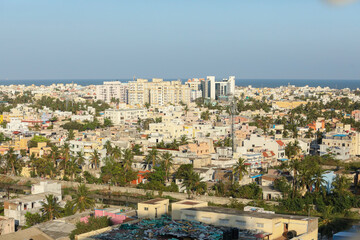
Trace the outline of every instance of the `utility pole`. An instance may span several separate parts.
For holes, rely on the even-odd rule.
[[[234,122],[235,106],[235,102],[234,95],[232,95],[231,116],[231,122],[232,120],[231,126],[232,142],[232,156],[234,156],[235,149],[234,134]]]

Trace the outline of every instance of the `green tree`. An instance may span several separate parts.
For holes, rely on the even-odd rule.
[[[152,149],[153,150],[149,151],[144,160],[145,160],[145,163],[148,167],[151,163],[152,168],[154,168],[159,159],[159,153],[157,149],[156,148],[152,148]]]
[[[162,160],[165,172],[165,181],[168,181],[169,173],[169,172],[173,165],[173,158],[172,154],[168,152],[163,152],[165,153],[161,154],[161,160]]]
[[[61,216],[61,212],[62,210],[57,199],[54,195],[51,194],[47,195],[46,196],[46,200],[42,202],[41,201],[42,207],[41,211],[43,212],[43,217],[47,220],[52,220]]]
[[[237,180],[240,181],[242,180],[244,175],[248,174],[248,167],[249,166],[245,165],[245,159],[241,158],[240,157],[234,166],[233,169],[233,175],[237,176]]]
[[[90,194],[89,190],[86,186],[85,184],[80,184],[77,189],[77,191],[73,200],[72,199],[72,204],[74,208],[74,212],[78,212],[76,211],[82,212],[93,207],[94,207],[95,203],[94,199],[90,198],[89,195]]]
[[[100,155],[98,151],[96,149],[92,152],[90,160],[92,165],[96,168],[94,169],[97,170],[99,166],[100,159]]]

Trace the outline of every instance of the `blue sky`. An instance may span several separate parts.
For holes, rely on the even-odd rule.
[[[203,77],[207,75],[214,75],[220,77],[234,75],[238,78],[265,79],[360,79],[360,2],[339,6],[329,4],[324,0],[186,0],[96,0],[46,0],[0,0],[0,79],[107,79],[128,79],[134,76],[149,78],[153,77],[176,78]]]

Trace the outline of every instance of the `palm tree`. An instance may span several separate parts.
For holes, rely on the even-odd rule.
[[[66,142],[63,147],[62,151],[63,157],[62,166],[64,170],[64,175],[66,174],[67,166],[67,162],[69,161],[70,157],[70,147],[69,143]]]
[[[76,161],[78,165],[83,166],[85,164],[85,160],[84,153],[82,152],[77,152]]]
[[[195,172],[191,169],[191,171],[184,172],[183,185],[186,189],[188,194],[189,199],[191,194],[194,194],[194,192],[201,193],[205,191],[206,191],[206,183],[202,182],[202,179],[199,174]]]
[[[42,207],[41,211],[43,212],[43,216],[48,220],[52,220],[61,216],[61,212],[62,210],[55,196],[51,194],[50,194],[46,196],[46,200],[42,202],[41,201]]]
[[[29,165],[30,165],[32,170],[31,170],[34,175],[35,175],[35,168],[37,160],[37,158],[36,158],[34,153],[32,153],[29,158]]]
[[[112,148],[111,152],[111,156],[116,160],[119,161],[122,157],[122,153],[121,149],[117,146],[113,147],[115,148]]]
[[[68,167],[67,171],[71,178],[71,182],[72,181],[74,180],[74,176],[75,174],[80,172],[81,171],[79,167],[79,164],[77,162],[77,157],[73,156],[71,156],[70,161],[68,163]]]
[[[53,162],[54,167],[58,166],[57,165],[57,162],[56,162],[60,155],[58,147],[55,145],[54,144],[51,148],[50,156]]]
[[[132,163],[134,159],[134,155],[132,151],[130,150],[132,149],[125,149],[122,153],[122,163],[123,167],[126,172],[130,170],[131,168]]]
[[[110,154],[112,151],[112,146],[110,140],[107,140],[104,145],[105,150],[106,148],[107,154]]]
[[[321,187],[326,183],[326,182],[323,176],[324,170],[320,168],[318,168],[315,173],[314,175],[313,182],[315,186],[315,192],[319,192]]]
[[[95,169],[96,171],[99,165],[100,157],[100,155],[96,149],[95,149],[91,155],[91,159],[90,160],[92,165],[95,166]]]
[[[152,169],[154,168],[157,161],[158,161],[159,155],[158,157],[159,153],[158,150],[156,148],[152,148],[152,150],[148,152],[148,153],[145,158],[145,164],[150,165],[150,164],[152,165]]]
[[[173,165],[173,157],[171,153],[167,152],[166,152],[161,155],[161,159],[164,165],[165,169],[165,181],[168,181],[168,177],[170,169]]]
[[[95,203],[94,199],[90,198],[89,195],[90,194],[89,190],[86,186],[85,184],[80,184],[78,187],[77,192],[74,199],[72,200],[72,204],[74,208],[74,212],[80,211],[81,212],[85,211],[87,209],[94,207]]]
[[[180,141],[179,145],[184,145],[188,144],[188,139],[186,135],[182,135]]]
[[[7,162],[7,166],[11,168],[11,175],[16,175],[18,169],[17,168],[18,164],[19,166],[18,158],[17,154],[15,154],[14,148],[11,147],[7,152],[5,155],[5,158]]]
[[[293,171],[293,198],[295,195],[296,191],[298,182],[297,180],[297,176],[298,170],[300,166],[300,162],[298,160],[294,159],[293,159],[288,162],[288,167],[290,171]]]
[[[339,195],[345,195],[346,192],[348,192],[351,184],[349,179],[342,175],[337,175],[334,181],[333,181],[332,185],[334,188],[334,190],[332,191],[339,193]]]
[[[233,167],[233,175],[234,175],[238,177],[238,181],[240,181],[242,180],[244,175],[248,174],[248,167],[249,166],[245,165],[245,159],[244,159],[240,157],[236,163]]]
[[[68,132],[68,135],[66,141],[69,141],[74,139],[75,137],[75,135],[72,129],[71,128]]]

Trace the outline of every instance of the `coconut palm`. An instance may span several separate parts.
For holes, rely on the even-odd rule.
[[[233,167],[233,175],[237,177],[239,182],[240,181],[243,179],[244,175],[248,174],[248,167],[249,166],[245,165],[245,159],[244,159],[240,157],[236,163]]]
[[[105,150],[106,148],[107,154],[110,154],[112,151],[112,146],[110,140],[107,140],[104,145]]]
[[[32,170],[31,169],[32,173],[33,174],[35,175],[35,170],[37,159],[34,153],[32,153],[29,157],[29,164]]]
[[[337,175],[332,185],[334,188],[334,190],[333,191],[338,193],[342,195],[344,195],[344,193],[348,192],[351,184],[350,180],[344,176],[340,175]]]
[[[66,142],[63,147],[62,150],[63,159],[62,162],[62,167],[64,171],[64,176],[66,173],[67,167],[67,163],[70,159],[70,147],[69,143]]]
[[[85,160],[84,153],[82,152],[77,152],[76,159],[76,161],[79,166],[83,166],[85,164]]]
[[[119,161],[122,157],[122,151],[118,146],[114,146],[116,147],[112,148],[111,152],[111,156],[116,160]]]
[[[95,168],[95,170],[97,170],[99,165],[100,157],[100,155],[96,149],[95,149],[91,155],[90,161],[91,163]]]
[[[188,139],[186,135],[182,135],[180,139],[180,141],[179,145],[184,145],[188,144]]]
[[[72,204],[74,208],[74,212],[78,212],[76,211],[82,212],[93,207],[94,207],[95,203],[94,199],[90,198],[89,195],[90,194],[89,190],[86,186],[85,184],[80,184],[78,187],[77,192],[73,200],[72,199]]]
[[[48,220],[52,220],[61,216],[61,212],[62,210],[55,196],[51,194],[50,194],[46,196],[46,200],[42,202],[41,201],[42,207],[41,211],[43,212],[43,217]]]
[[[72,155],[69,161],[68,160],[67,172],[71,179],[72,182],[74,179],[74,175],[82,171],[80,170],[79,165],[77,162],[77,157],[73,156]]]
[[[126,172],[130,170],[131,170],[131,166],[134,159],[134,155],[132,151],[130,150],[132,149],[124,149],[126,150],[122,151],[122,165],[123,167]]]
[[[317,169],[316,170],[314,174],[313,182],[315,187],[315,192],[319,192],[321,187],[326,183],[326,182],[323,175],[324,171],[323,169],[319,168]]]
[[[146,165],[150,165],[151,163],[152,167],[153,168],[154,168],[157,161],[158,161],[159,157],[159,153],[157,149],[156,148],[152,148],[152,150],[148,152],[148,153],[145,158],[145,163]]]
[[[184,172],[183,185],[186,189],[188,194],[189,199],[190,197],[190,195],[195,193],[201,193],[199,194],[206,192],[206,183],[201,181],[203,180],[202,179],[199,174],[193,171],[191,167],[191,170],[186,172]]]
[[[17,154],[15,152],[13,147],[9,148],[9,149],[5,155],[6,162],[7,164],[7,168],[11,168],[11,175],[15,175],[19,173],[21,170],[21,160],[19,159]]]
[[[50,156],[51,160],[52,158],[53,164],[56,168],[57,165],[57,162],[56,162],[60,155],[59,148],[55,145],[54,144],[51,148]]]
[[[161,159],[164,165],[165,171],[165,181],[168,181],[169,172],[171,168],[173,165],[173,157],[171,153],[167,152],[166,152],[161,155]]]

